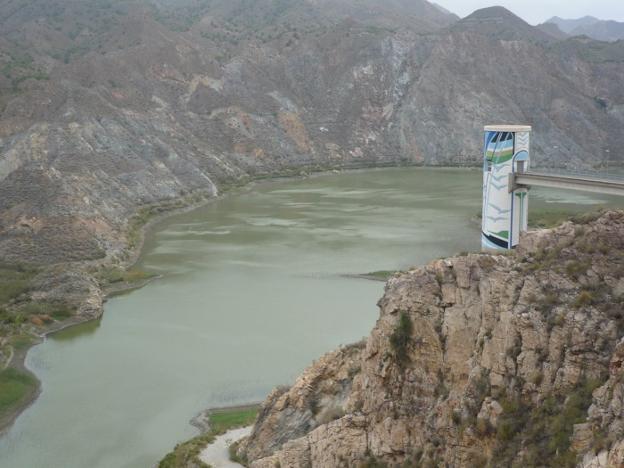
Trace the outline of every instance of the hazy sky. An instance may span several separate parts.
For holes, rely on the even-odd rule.
[[[565,18],[576,18],[589,15],[604,19],[611,19],[624,22],[624,0],[432,0],[440,5],[463,17],[477,9],[495,5],[504,6],[530,23],[537,24],[542,22],[553,16],[559,16]]]

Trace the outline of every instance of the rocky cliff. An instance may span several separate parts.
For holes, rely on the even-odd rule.
[[[553,466],[615,467],[624,465],[624,212],[613,212],[564,224],[555,230],[527,233],[516,252],[510,255],[472,254],[433,262],[422,268],[395,275],[387,284],[384,297],[379,301],[380,317],[368,339],[326,355],[306,370],[290,389],[277,389],[267,398],[250,437],[242,442],[239,452],[253,467],[406,466]]]

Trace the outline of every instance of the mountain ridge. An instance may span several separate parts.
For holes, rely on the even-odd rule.
[[[555,39],[500,7],[482,9],[461,21],[426,2],[411,2],[414,14],[425,13],[421,22],[397,20],[405,0],[386,3],[367,0],[377,14],[334,0],[284,0],[259,4],[245,0],[189,0],[172,9],[169,2],[146,4],[131,1],[115,5],[99,0],[80,2],[72,0],[33,1],[23,5],[11,0],[0,7],[6,53],[0,56],[0,121],[0,252],[10,262],[54,263],[68,259],[105,259],[116,262],[127,256],[129,221],[141,206],[165,202],[196,192],[215,195],[220,186],[272,175],[322,169],[394,164],[479,165],[483,123],[527,121],[535,125],[535,163],[545,165],[598,165],[619,156],[615,149],[624,145],[619,129],[624,121],[624,90],[618,77],[624,68],[622,45]],[[70,239],[82,247],[74,254],[49,248]],[[335,8],[348,8],[336,16]],[[42,186],[38,194],[28,188]]]
[[[554,24],[563,32],[571,36],[580,36],[584,35],[592,38],[598,40],[613,42],[624,39],[624,22],[620,22],[612,20],[602,20],[589,15],[578,19],[566,19],[554,17],[546,21],[545,24]]]

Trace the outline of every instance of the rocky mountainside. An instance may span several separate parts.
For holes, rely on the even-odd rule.
[[[346,0],[168,0],[111,2],[107,0],[9,0],[0,4],[0,255],[5,261],[45,264],[89,259],[123,263],[129,248],[136,246],[136,229],[147,213],[139,209],[216,195],[220,188],[262,177],[322,169],[391,164],[479,164],[483,123],[533,123],[536,161],[544,165],[590,166],[621,161],[624,117],[624,43],[605,44],[584,39],[559,41],[499,7],[482,10],[462,20],[423,0]]]
[[[318,360],[289,388],[275,390],[266,400],[250,437],[241,442],[238,453],[254,467],[364,466],[554,466],[612,467],[624,465],[624,212],[612,212],[567,223],[553,230],[527,233],[513,255],[472,254],[433,262],[425,267],[397,275],[388,282],[384,297],[379,301],[380,317],[370,336],[363,342],[334,351]]]
[[[580,36],[584,35],[597,40],[606,41],[616,41],[624,39],[624,23],[611,20],[602,20],[589,16],[572,20],[555,17],[548,20],[545,24],[551,24],[556,25],[559,30],[569,35],[576,36]]]

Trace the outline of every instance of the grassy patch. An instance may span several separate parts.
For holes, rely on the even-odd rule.
[[[193,466],[205,468],[209,466],[199,460],[198,455],[205,446],[214,441],[215,437],[224,433],[231,429],[247,426],[254,422],[259,410],[259,406],[253,406],[249,407],[213,410],[210,414],[210,430],[206,433],[198,436],[190,440],[177,445],[174,450],[165,456],[160,462],[158,468],[181,468],[189,466]]]
[[[249,425],[254,422],[260,408],[256,406],[242,408],[213,410],[210,414],[210,421],[211,431],[220,434],[230,429]]]
[[[541,228],[552,228],[558,226],[569,219],[572,213],[564,210],[548,210],[530,209],[529,214],[528,223],[530,227]]]
[[[604,208],[595,208],[588,212],[579,212],[575,210],[557,209],[553,210],[537,209],[533,209],[529,210],[528,226],[536,228],[553,228],[558,226],[567,221],[572,221],[578,224],[587,224],[597,219],[604,214],[605,210]]]
[[[386,270],[383,270],[379,271],[371,272],[361,275],[361,276],[365,278],[375,280],[382,281],[386,281],[392,277],[397,272],[395,271]]]
[[[37,380],[31,375],[25,372],[12,368],[8,368],[0,372],[0,419],[2,419],[15,410],[21,404],[37,389]]]
[[[32,336],[28,335],[15,335],[11,337],[9,342],[14,349],[19,351],[24,350],[30,347],[35,341]]]

